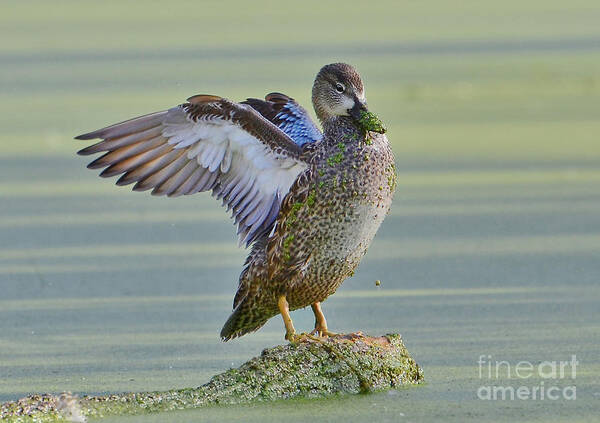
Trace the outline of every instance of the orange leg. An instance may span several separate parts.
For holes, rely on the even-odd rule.
[[[296,337],[296,332],[291,319],[289,311],[289,305],[284,294],[278,298],[278,307],[283,319],[286,330],[285,339],[289,341],[294,341]]]
[[[315,316],[315,327],[311,334],[312,335],[317,335],[323,337],[334,336],[338,334],[329,331],[327,327],[327,323],[324,315],[321,309],[320,302],[316,302],[311,305],[311,307]]]

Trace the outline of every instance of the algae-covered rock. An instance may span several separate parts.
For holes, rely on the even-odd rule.
[[[104,396],[85,396],[79,399],[69,394],[54,395],[36,395],[3,404],[0,409],[0,417],[9,422],[20,422],[85,421],[86,416],[96,417],[187,409],[220,404],[240,404],[255,401],[266,401],[299,397],[314,398],[335,394],[353,394],[394,388],[400,386],[420,383],[423,379],[422,370],[409,355],[399,335],[387,335],[383,337],[368,337],[361,334],[354,334],[323,339],[307,338],[300,343],[283,345],[264,350],[261,355],[250,360],[238,368],[230,370],[215,376],[206,384],[197,388],[181,389],[162,392],[129,393]]]

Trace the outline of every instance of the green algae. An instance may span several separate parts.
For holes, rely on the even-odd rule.
[[[316,200],[316,191],[314,190],[313,189],[307,198],[306,203],[306,204],[308,207],[312,207],[314,204]]]
[[[346,144],[343,142],[339,142],[337,145],[339,152],[327,158],[326,162],[330,167],[334,167],[338,164],[342,162],[344,158],[344,154],[346,151]]]
[[[288,227],[292,227],[296,222],[297,218],[297,212],[304,207],[304,203],[302,202],[295,202],[292,206],[289,215],[288,215],[286,220],[286,224]]]
[[[312,208],[316,201],[316,188],[313,188],[309,194],[304,202],[295,202],[292,206],[290,211],[285,221],[285,224],[288,229],[294,228],[298,218],[298,212],[305,207]],[[295,238],[295,234],[290,234],[283,240],[282,251],[283,257],[285,261],[289,261],[291,257],[290,252],[290,248]]]
[[[286,219],[286,225],[289,229],[296,223],[297,219],[297,214],[300,210],[306,206],[310,208],[313,206],[316,201],[316,189],[312,189],[304,202],[295,202],[292,206],[290,211]]]
[[[387,180],[388,186],[391,192],[394,192],[396,188],[397,184],[397,176],[396,169],[394,164],[391,164],[385,169],[388,174]]]
[[[346,134],[342,137],[345,139],[353,141],[357,141],[359,139],[359,135],[358,134],[354,132],[355,133]]]
[[[78,398],[70,394],[54,395],[35,395],[0,405],[0,417],[7,422],[29,422],[84,421],[88,417],[99,418],[108,416],[133,415],[188,409],[217,405],[229,405],[297,398],[323,398],[333,395],[377,392],[420,383],[424,380],[422,370],[410,356],[404,345],[400,335],[390,334],[383,337],[368,337],[360,333],[324,339],[309,337],[298,343],[278,346],[264,350],[260,356],[251,359],[237,369],[231,369],[213,377],[208,383],[199,387],[156,392],[127,393],[102,396],[85,396]]]
[[[382,121],[378,117],[378,116],[371,112],[367,111],[361,111],[360,118],[358,119],[358,123],[364,131],[370,131],[379,133],[384,134],[387,130]]]
[[[327,163],[330,167],[334,167],[338,164],[342,162],[344,157],[344,153],[340,151],[340,152],[337,153],[331,156],[327,159]]]
[[[283,256],[284,260],[288,261],[290,258],[290,248],[292,243],[296,236],[292,234],[287,236],[284,240],[283,245]]]

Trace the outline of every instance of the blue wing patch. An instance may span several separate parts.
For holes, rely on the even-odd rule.
[[[322,138],[322,134],[312,121],[306,111],[294,101],[285,104],[280,112],[275,115],[277,122],[277,126],[281,129],[296,142],[300,146],[320,140]]]
[[[310,117],[307,111],[292,98],[280,93],[270,93],[262,100],[250,98],[243,103],[248,104],[261,113],[266,118],[276,125],[300,146],[318,141],[322,139],[322,134]]]

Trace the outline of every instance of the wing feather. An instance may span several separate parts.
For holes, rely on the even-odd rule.
[[[229,148],[229,141],[227,140],[224,144],[217,149],[215,155],[213,156],[208,168],[210,172],[214,172],[219,168],[222,161],[228,148]]]
[[[79,136],[76,139],[88,140],[98,138],[102,140],[79,151],[81,155],[105,153],[89,164],[90,169],[104,168],[100,176],[107,177],[121,175],[116,185],[134,184],[133,191],[152,190],[153,195],[179,196],[210,190],[232,213],[232,217],[237,225],[241,243],[249,244],[262,234],[271,230],[283,199],[294,181],[307,166],[301,148],[284,132],[247,104],[237,104],[216,96],[199,95],[190,98],[187,103],[167,110],[139,117]]]
[[[183,150],[180,155],[168,165],[161,169],[159,171],[148,176],[141,181],[141,185],[144,189],[148,189],[153,188],[152,195],[158,195],[158,189],[161,184],[181,170],[189,161],[185,155]]]
[[[143,140],[111,150],[89,164],[87,168],[94,169],[101,168],[112,165],[139,154],[153,149],[163,144],[164,144],[165,139],[160,136],[149,140]]]
[[[77,136],[76,139],[83,140],[87,140],[99,138],[106,140],[118,138],[130,134],[136,133],[162,125],[164,118],[168,111],[160,111],[135,118],[92,132]],[[84,154],[85,149],[80,150],[79,154]]]
[[[173,157],[177,155],[177,152],[173,150],[170,146],[166,145],[151,151],[155,153],[147,161],[148,157],[145,157],[133,166],[127,170],[125,174],[117,181],[117,185],[121,186],[130,184],[144,178],[154,171],[163,167],[171,161]]]
[[[225,154],[222,161],[220,165],[220,171],[223,173],[227,173],[229,170],[231,165],[232,159],[232,148],[228,147],[226,150]]]
[[[207,177],[202,179],[202,184],[198,183],[193,189],[191,193],[206,191],[210,190],[214,188],[217,181],[218,174],[216,172],[214,173],[206,172],[204,173],[208,176]]]
[[[181,195],[185,195],[189,194],[194,185],[196,184],[203,175],[206,170],[200,166],[179,186],[179,187],[169,195],[173,197],[176,197]]]
[[[188,178],[194,171],[200,167],[200,166],[197,162],[188,160],[185,164],[181,169],[181,170],[175,173],[166,180],[159,185],[154,188],[153,195],[170,195],[178,189]]]
[[[250,98],[242,103],[249,105],[255,109],[284,132],[299,145],[316,142],[322,139],[322,134],[312,120],[308,112],[292,98],[284,94],[274,92],[266,95],[264,100]]]
[[[240,202],[247,196],[254,187],[254,179],[251,174],[246,175],[244,180],[239,182],[228,196],[229,200],[228,202],[231,208],[237,207]]]
[[[143,165],[148,162],[172,150],[171,150],[170,146],[164,144],[156,148],[136,155],[113,164],[106,168],[100,175],[103,177],[111,177],[119,174],[124,173]],[[117,181],[117,185],[125,185],[134,182],[134,180],[127,180],[126,175],[124,175]]]
[[[135,191],[144,191],[154,187],[152,184],[162,182],[160,176],[164,174],[162,171],[177,160],[181,158],[183,152],[181,151],[174,150],[156,159],[151,161],[131,172],[131,176],[134,177],[137,182],[132,189]],[[135,173],[139,170],[139,174]]]
[[[80,151],[80,155],[87,155],[94,154],[99,152],[113,150],[123,146],[128,145],[136,141],[140,141],[156,137],[156,136],[161,135],[161,129],[158,125],[144,131],[127,135],[112,139],[109,141],[102,141],[95,144]]]

